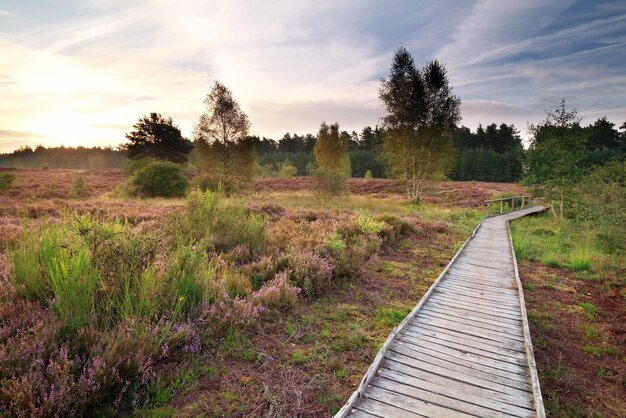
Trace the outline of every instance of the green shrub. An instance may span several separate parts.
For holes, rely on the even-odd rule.
[[[188,187],[189,183],[187,179],[182,173],[180,166],[174,163],[165,161],[153,161],[137,171],[131,179],[131,184],[133,187],[133,194],[149,197],[180,197],[184,196]]]
[[[187,212],[183,215],[174,215],[170,225],[178,239],[186,243],[203,241],[209,246],[218,251],[227,251],[239,245],[253,252],[258,249],[264,244],[266,237],[265,230],[266,222],[264,218],[238,205],[222,201],[219,194],[210,192],[193,191],[187,198]]]
[[[12,186],[16,178],[16,176],[14,173],[4,172],[0,174],[0,193],[2,193]]]
[[[80,197],[84,195],[86,190],[86,186],[84,180],[82,176],[78,176],[75,181],[70,191],[69,195],[73,198]]]
[[[368,169],[365,173],[363,178],[366,180],[371,180],[373,177],[371,170]]]
[[[150,164],[157,161],[154,157],[146,157],[139,159],[130,159],[126,161],[123,165],[123,172],[125,177],[129,178],[136,174],[136,172]]]
[[[177,299],[176,303],[183,311],[187,311],[201,302],[205,300],[211,301],[215,299],[216,292],[215,281],[218,260],[213,260],[207,263],[205,253],[199,246],[185,245],[179,244],[175,253],[169,263],[169,267],[167,273],[167,279],[171,284],[173,292]]]

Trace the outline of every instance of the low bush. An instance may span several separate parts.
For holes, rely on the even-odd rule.
[[[297,302],[298,296],[301,292],[300,288],[293,286],[289,284],[289,270],[285,270],[277,274],[275,278],[267,283],[259,290],[252,294],[252,299],[266,308],[287,311],[293,308]]]
[[[333,277],[334,267],[329,261],[313,253],[302,251],[289,254],[286,258],[289,271],[290,282],[302,290],[307,297],[311,298],[323,294],[329,287]]]
[[[187,214],[175,214],[170,221],[169,229],[178,239],[188,243],[203,241],[215,251],[226,251],[238,246],[242,246],[256,252],[264,243],[266,238],[265,228],[266,222],[264,218],[242,207],[222,201],[218,193],[195,191],[189,194],[187,201]]]
[[[4,173],[0,173],[0,193],[2,193],[12,186],[17,176],[13,173],[7,172],[2,172]]]
[[[182,173],[180,166],[174,163],[166,161],[153,161],[136,171],[131,179],[132,193],[135,195],[147,197],[180,197],[184,196],[187,190],[189,183],[187,179]]]

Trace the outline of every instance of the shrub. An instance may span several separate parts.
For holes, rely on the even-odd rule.
[[[383,231],[386,226],[384,222],[379,221],[375,220],[370,216],[363,210],[359,210],[357,213],[357,223],[361,229],[362,232],[366,234],[379,234]]]
[[[139,159],[130,159],[126,161],[123,165],[123,172],[125,177],[129,178],[135,175],[137,171],[158,160],[152,157],[146,157]]]
[[[264,283],[274,278],[278,268],[278,264],[275,258],[267,256],[263,256],[258,260],[244,266],[244,273],[248,275],[250,278],[253,288],[258,290]]]
[[[0,174],[0,193],[2,193],[12,186],[16,178],[16,176],[14,173],[4,172]]]
[[[179,240],[186,242],[198,242],[205,239],[206,244],[218,251],[226,251],[237,246],[242,246],[254,251],[260,248],[265,241],[265,227],[266,223],[264,218],[240,206],[223,202],[219,198],[217,193],[196,191],[189,194],[187,201],[187,213],[183,215],[175,215],[171,222],[170,227]]]
[[[82,176],[78,176],[75,181],[72,187],[71,187],[69,195],[74,198],[83,196],[84,195],[86,190],[86,186],[84,180]]]
[[[131,184],[133,188],[133,194],[149,197],[180,197],[184,196],[188,187],[188,180],[182,173],[180,166],[174,163],[165,161],[154,161],[139,169],[131,179]]]
[[[368,169],[365,173],[363,178],[366,180],[370,180],[374,178],[373,177],[371,170]]]
[[[242,298],[248,296],[252,291],[252,285],[249,278],[245,275],[232,269],[226,268],[221,271],[221,283],[229,297],[234,298]]]
[[[252,294],[252,300],[253,300],[268,308],[284,311],[287,311],[293,308],[297,302],[297,298],[302,289],[293,286],[289,284],[289,271],[287,270],[277,274],[275,278],[267,283],[259,290]]]
[[[347,190],[346,182],[348,175],[342,171],[320,168],[314,168],[311,174],[315,179],[317,184],[317,190],[321,196],[327,197],[332,196],[337,196],[345,193]]]
[[[215,278],[218,267],[218,260],[213,260],[207,263],[205,252],[198,246],[179,244],[170,262],[166,276],[169,283],[171,283],[172,291],[176,298],[176,303],[180,309],[186,312],[203,301],[213,301],[216,295]]]
[[[295,252],[287,255],[287,263],[290,270],[289,275],[290,281],[298,287],[305,293],[307,297],[314,297],[320,295],[329,288],[333,276],[334,268],[332,264],[327,260],[309,252]]]
[[[284,178],[288,178],[296,176],[298,171],[297,168],[290,164],[286,162],[282,165],[282,166],[279,173],[279,177]]]

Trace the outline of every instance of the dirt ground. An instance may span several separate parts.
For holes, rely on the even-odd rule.
[[[523,283],[530,324],[530,328],[545,406],[549,416],[560,417],[626,417],[626,306],[624,302],[626,295],[625,271],[619,272],[620,276],[609,274],[593,279],[582,277],[573,271],[546,266],[540,263],[523,260],[520,264],[520,275]]]

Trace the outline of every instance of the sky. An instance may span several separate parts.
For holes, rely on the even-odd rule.
[[[194,125],[204,110],[202,101],[217,79],[230,89],[252,122],[251,134],[278,139],[286,132],[315,133],[322,121],[339,123],[342,129],[359,131],[365,126],[379,124],[384,111],[377,94],[381,77],[387,77],[395,49],[404,45],[420,67],[435,58],[445,62],[453,92],[462,99],[462,124],[474,130],[480,124],[513,123],[525,138],[527,124],[541,122],[547,109],[555,109],[562,98],[579,112],[585,125],[604,115],[619,127],[626,119],[626,1],[510,0],[333,0],[273,0],[269,2],[250,0],[0,0],[0,152],[9,152],[24,145],[117,146],[141,116],[154,111],[173,118],[185,136],[191,138]]]

